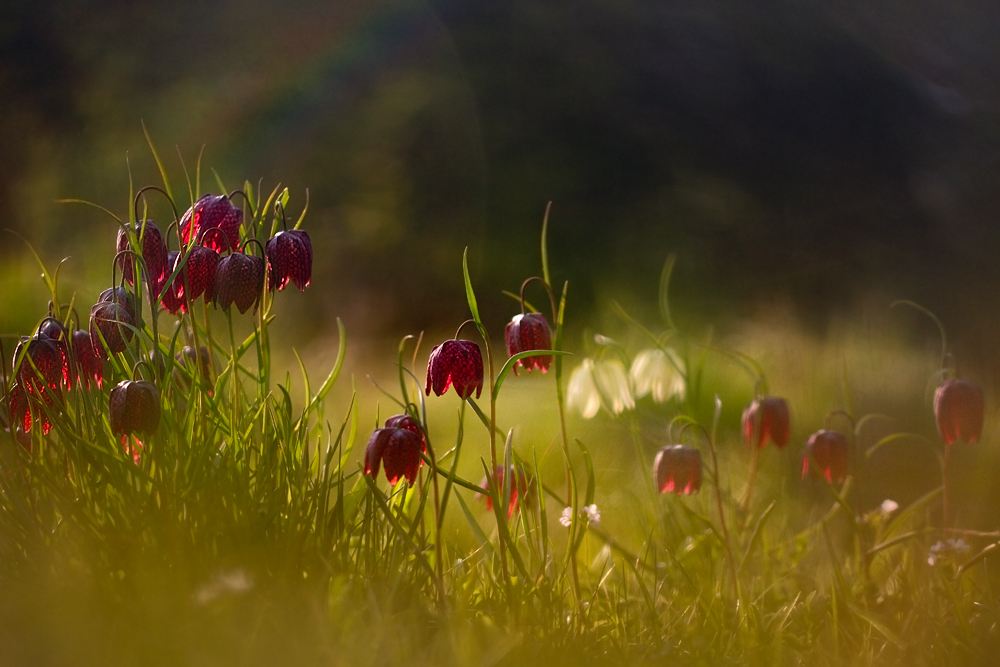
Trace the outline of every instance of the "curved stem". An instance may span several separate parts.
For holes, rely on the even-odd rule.
[[[265,257],[265,250],[264,246],[260,242],[260,241],[255,238],[249,238],[245,241],[244,245],[251,243],[255,243],[260,249],[261,257]]]
[[[890,308],[894,308],[898,305],[907,305],[925,315],[934,322],[938,329],[940,335],[942,348],[941,359],[941,366],[944,367],[947,359],[947,337],[945,329],[941,321],[933,312],[921,305],[913,301],[907,300],[896,300],[890,304]]]
[[[471,319],[468,319],[461,324],[458,328],[453,338],[456,340],[458,340],[464,327],[470,324],[477,324],[475,320]],[[481,336],[486,340],[487,338],[484,332],[481,329],[480,332]],[[487,339],[486,343],[487,345],[487,349],[489,349],[489,344]],[[492,388],[492,382],[491,385]]]
[[[175,221],[179,219],[175,205],[173,200],[167,192],[158,186],[153,185],[149,185],[141,188],[137,191],[134,198],[133,209],[136,221],[139,221],[138,206],[140,197],[147,191],[157,191],[165,196],[173,212]]]
[[[239,189],[235,189],[227,195],[227,198],[231,200],[237,194],[241,195],[250,211],[251,216],[255,216],[252,203],[247,195],[243,190]]]
[[[526,287],[532,282],[536,281],[541,283],[545,288],[549,298],[553,321],[554,323],[558,316],[555,297],[550,285],[541,278],[536,276],[534,276],[525,280],[522,284],[520,290],[520,297],[522,316],[525,311],[525,300],[524,295]]]

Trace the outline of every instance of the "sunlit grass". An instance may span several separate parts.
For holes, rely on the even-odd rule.
[[[577,353],[557,358],[547,374],[508,375],[491,411],[488,370],[483,396],[465,403],[451,390],[439,397],[424,395],[426,354],[449,334],[428,334],[411,362],[415,339],[396,347],[355,344],[347,327],[303,354],[286,348],[271,321],[276,294],[267,293],[257,314],[226,316],[200,303],[180,318],[159,312],[156,329],[147,315],[131,345],[105,365],[105,388],[67,389],[49,412],[54,430],[32,429],[30,447],[20,445],[10,420],[0,446],[0,661],[9,664],[556,664],[967,664],[987,659],[999,616],[992,548],[996,542],[996,397],[987,396],[986,429],[979,444],[954,444],[952,533],[942,525],[940,451],[930,400],[941,351],[907,344],[889,310],[863,327],[847,320],[819,340],[783,312],[733,326],[724,340],[674,327],[667,301],[667,270],[660,296],[663,321],[637,323],[619,308],[615,325],[578,345],[561,341],[562,318],[555,318],[556,346]],[[650,346],[676,349],[684,394],[657,404],[649,395],[617,403],[605,395],[594,419],[567,412],[564,441],[559,386],[589,354],[620,361],[623,369]],[[366,476],[361,466],[368,437],[391,416],[405,412],[418,422],[431,446],[413,487]],[[118,381],[144,375],[158,385],[162,423],[143,443],[137,463],[109,427],[108,392]],[[802,445],[832,410],[847,412],[856,425],[851,477],[841,485],[800,477]],[[761,448],[751,494],[751,456],[741,433],[740,414],[757,392],[784,397],[792,408],[789,446]],[[679,442],[699,449],[706,466],[701,491],[691,497],[656,493],[651,464],[659,447]],[[528,471],[533,489],[506,521],[502,486],[490,488],[492,422],[498,465],[507,459]],[[211,345],[216,365],[207,379],[174,360],[184,344]],[[276,229],[278,214],[246,185],[256,220]],[[970,547],[928,563],[932,546],[949,536]],[[497,331],[489,332],[496,374],[508,359]],[[471,315],[479,320],[473,285],[465,272]],[[165,367],[135,363],[159,351]],[[568,504],[577,510],[570,527],[560,521]],[[483,490],[491,492],[497,509],[487,511]],[[713,450],[718,451],[719,485],[714,484]],[[853,430],[847,419],[826,426]]]

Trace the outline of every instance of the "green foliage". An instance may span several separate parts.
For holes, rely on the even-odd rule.
[[[673,259],[663,268],[659,304],[666,331],[657,334],[618,308],[626,323],[670,362],[661,372],[681,377],[685,393],[654,399],[637,395],[635,407],[602,420],[571,448],[568,427],[586,428],[564,412],[562,332],[567,286],[555,308],[545,244],[542,240],[543,275],[555,311],[555,349],[514,354],[494,375],[494,355],[463,256],[463,274],[469,308],[487,347],[489,411],[470,399],[458,406],[453,449],[436,451],[449,427],[424,402],[415,362],[407,368],[402,340],[396,360],[401,396],[392,398],[419,426],[427,448],[416,482],[387,488],[354,460],[359,410],[357,393],[329,420],[326,411],[347,359],[347,332],[340,320],[336,362],[315,389],[308,362],[296,353],[303,395],[272,369],[273,297],[266,295],[254,318],[213,329],[207,306],[193,306],[168,333],[159,328],[158,294],[146,302],[156,311],[139,320],[131,346],[106,363],[106,386],[61,391],[51,405],[35,399],[30,444],[23,446],[11,421],[0,445],[0,625],[0,663],[91,662],[106,664],[444,664],[549,662],[555,664],[967,664],[987,657],[1000,617],[992,560],[998,534],[945,531],[983,545],[974,553],[942,540],[934,521],[941,489],[931,490],[905,507],[861,511],[853,476],[841,484],[816,483],[814,496],[777,483],[786,452],[760,451],[763,481],[753,497],[732,490],[748,484],[747,454],[735,431],[720,425],[723,402],[716,397],[711,428],[700,427],[701,394],[720,364],[733,363],[751,372],[729,383],[763,383],[762,364],[745,354],[691,341],[673,322],[667,296]],[[666,423],[706,437],[712,460],[704,492],[690,497],[657,494],[651,486],[647,442],[662,440]],[[160,391],[162,419],[155,433],[123,437],[110,429],[108,388],[144,369]],[[498,405],[516,385],[504,382],[517,360],[540,354],[554,355],[554,396],[531,395],[544,417],[521,414],[502,426]],[[263,204],[246,183],[246,202],[254,202],[242,234],[276,228],[290,195],[276,187]],[[856,476],[878,451],[914,440],[937,446],[920,434],[889,433],[854,451]],[[546,468],[545,436],[561,444],[562,478]],[[184,344],[206,347],[213,359],[206,373],[180,351]],[[630,364],[629,347],[602,337],[599,352]],[[872,419],[849,416],[854,440]],[[57,278],[43,267],[44,281],[59,304]],[[466,406],[486,430],[465,427]],[[469,467],[486,475],[479,485],[462,476]],[[490,500],[490,518],[468,498]],[[634,457],[610,438],[633,440]],[[460,455],[471,447],[471,463],[461,468]],[[45,435],[38,420],[43,414],[53,423]]]

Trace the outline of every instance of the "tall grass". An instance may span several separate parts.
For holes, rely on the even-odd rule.
[[[642,324],[620,309],[623,343],[601,335],[593,340],[594,368],[631,367],[639,348],[670,352],[681,389],[659,403],[626,383],[622,397],[597,379],[598,418],[587,421],[567,410],[568,369],[581,361],[564,355],[563,322],[571,311],[568,286],[551,280],[543,225],[541,283],[551,296],[554,350],[525,351],[509,360],[483,323],[467,264],[463,274],[473,325],[484,344],[486,374],[482,399],[424,395],[423,341],[405,338],[380,370],[380,395],[342,386],[348,334],[341,323],[337,361],[317,378],[300,358],[295,372],[276,371],[273,358],[291,359],[270,332],[277,295],[263,290],[256,314],[218,313],[201,301],[176,318],[161,311],[159,292],[136,286],[144,310],[129,346],[106,361],[104,387],[65,387],[51,405],[35,399],[29,443],[9,418],[0,449],[0,660],[4,664],[539,664],[966,664],[990,661],[999,619],[994,551],[999,535],[978,524],[996,514],[974,512],[975,498],[961,498],[953,536],[964,540],[957,550],[942,542],[939,482],[880,487],[879,468],[893,451],[934,464],[939,445],[924,396],[925,362],[883,340],[819,346],[784,330],[747,328],[744,339],[720,344],[678,329],[668,306],[669,262],[660,288],[661,325]],[[735,421],[756,390],[785,394],[793,405],[793,443],[802,442],[830,410],[846,411],[853,448],[851,474],[843,483],[799,479],[800,447],[765,447],[753,455],[760,479],[748,499],[750,457]],[[365,474],[359,446],[392,414],[406,414],[418,424],[427,447],[414,485]],[[142,377],[156,384],[162,415],[154,434],[122,437],[110,429],[109,389],[119,381]],[[657,493],[650,468],[657,447],[677,441],[700,449],[709,463],[702,493],[684,497]],[[277,229],[291,198],[280,187],[265,196],[245,184],[243,239]],[[54,317],[71,325],[84,296],[63,303],[56,273],[42,267]],[[545,377],[514,378],[515,362],[542,354],[555,357]],[[865,416],[901,397],[906,410],[927,410],[927,418]],[[212,361],[204,371],[182,348],[208,348]],[[989,430],[984,441],[957,456],[996,446]],[[30,360],[24,354],[3,363],[15,372]],[[192,204],[201,188],[199,172],[188,189]],[[132,233],[133,258],[142,265],[141,245]],[[45,435],[38,421],[44,412],[53,428]]]

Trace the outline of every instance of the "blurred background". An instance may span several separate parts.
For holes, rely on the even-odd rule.
[[[50,266],[71,255],[61,281],[88,303],[109,280],[114,222],[93,208],[55,203],[60,198],[84,198],[126,215],[130,174],[136,187],[160,181],[140,124],[146,123],[180,195],[186,195],[179,153],[191,169],[204,145],[205,189],[215,191],[212,167],[231,189],[246,181],[289,185],[296,214],[309,190],[310,210],[305,222],[316,249],[314,289],[289,299],[290,334],[300,346],[331,330],[340,315],[358,342],[427,329],[449,330],[466,316],[459,263],[465,245],[486,312],[497,330],[517,307],[500,294],[539,271],[538,233],[546,202],[553,201],[550,241],[554,279],[571,281],[571,322],[596,322],[612,297],[641,313],[654,302],[657,277],[667,253],[678,253],[673,302],[682,321],[726,324],[775,310],[791,314],[807,331],[823,337],[838,317],[861,322],[896,298],[916,299],[941,316],[970,366],[998,368],[997,212],[1000,208],[1000,7],[989,0],[943,3],[926,0],[765,0],[749,4],[732,0],[590,0],[528,2],[516,0],[165,1],[7,0],[0,24],[0,202],[5,226],[30,240]],[[30,255],[16,238],[5,233],[0,244],[0,332],[22,331],[42,316],[44,292]],[[152,203],[154,220],[170,217],[162,204]]]

